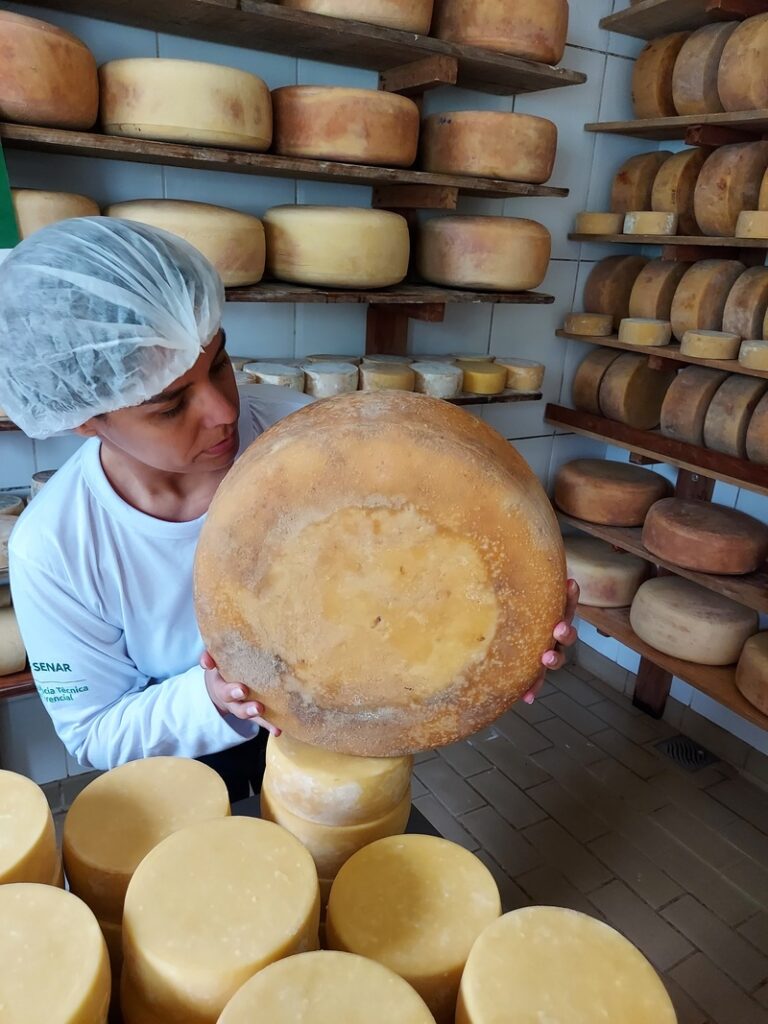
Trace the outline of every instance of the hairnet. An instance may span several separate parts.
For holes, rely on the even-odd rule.
[[[140,404],[166,388],[170,383],[188,371],[220,326],[225,293],[219,275],[206,258],[187,242],[167,232],[132,222],[107,217],[69,219],[42,229],[16,247],[0,268],[0,407],[28,436],[42,438],[80,425],[93,416]]]

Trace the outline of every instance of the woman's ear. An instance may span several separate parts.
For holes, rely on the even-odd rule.
[[[74,433],[84,437],[88,437],[99,436],[99,430],[98,421],[99,417],[92,417],[80,426],[72,429]]]

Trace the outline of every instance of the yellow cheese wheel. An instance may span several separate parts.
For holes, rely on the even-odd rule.
[[[678,218],[676,213],[646,211],[635,211],[626,213],[622,232],[626,234],[651,235],[673,235],[677,232]]]
[[[768,14],[759,14],[742,22],[728,38],[720,59],[717,84],[719,97],[725,111],[736,111],[759,109],[768,106],[768,82],[764,73],[768,54]]]
[[[300,85],[278,88],[272,92],[274,123],[274,152],[288,156],[408,168],[416,158],[419,133],[420,115],[418,105],[409,98],[380,90],[321,86]]]
[[[654,503],[670,494],[671,487],[667,480],[659,474],[627,463],[597,459],[580,459],[563,465],[556,475],[554,497],[555,503],[562,511],[579,519],[599,524],[621,526],[637,526],[642,524],[649,509]]]
[[[346,753],[391,756],[452,742],[488,724],[531,685],[563,605],[565,574],[560,535],[548,499],[524,461],[494,430],[451,404],[421,395],[389,391],[344,396],[305,407],[257,439],[217,491],[197,546],[195,591],[197,612],[203,636],[225,677],[245,681],[266,705],[268,718],[294,737]]]
[[[614,549],[611,545],[595,538],[569,537],[564,540],[569,578],[575,579],[580,589],[580,603],[587,606],[602,607],[625,607],[630,605],[639,586],[649,576],[651,569],[650,563],[632,554]]]
[[[699,235],[700,231],[694,215],[695,188],[701,169],[709,154],[709,150],[701,148],[685,149],[669,157],[660,167],[653,183],[651,197],[651,207],[654,211],[674,213],[678,215],[678,234],[683,235]]]
[[[644,257],[619,255],[605,258],[594,266],[589,275],[584,289],[583,302],[586,312],[592,313],[609,314],[613,317],[614,328],[617,328],[621,320],[629,315],[629,301],[636,279],[648,261]]]
[[[104,211],[107,216],[135,221],[166,230],[184,239],[205,255],[218,271],[226,287],[243,286],[256,283],[263,277],[265,260],[265,239],[263,225],[257,217],[227,208],[189,201],[146,199],[113,204]]]
[[[318,398],[328,398],[355,391],[358,386],[358,367],[351,363],[341,362],[322,361],[318,363],[309,363],[301,366],[304,376],[306,393]]]
[[[760,141],[728,145],[715,149],[703,164],[696,184],[694,198],[694,211],[696,220],[703,234],[714,236],[735,236],[739,214],[743,211],[757,209],[761,184],[768,162],[768,142]]]
[[[421,226],[416,267],[423,279],[433,284],[494,291],[521,291],[539,287],[547,273],[551,251],[551,235],[544,226],[535,221],[519,218],[483,216],[446,216],[432,219]]]
[[[278,279],[301,284],[332,287],[377,288],[396,284],[403,280],[408,270],[410,239],[406,219],[394,212],[350,207],[283,206],[270,209],[264,216],[267,244],[267,266],[271,275]]]
[[[433,34],[450,42],[466,44],[503,52],[552,65],[557,64],[562,58],[566,40],[569,10],[567,0],[442,0],[436,7]]]
[[[0,676],[12,674],[23,671],[27,661],[26,651],[18,627],[14,610],[10,607],[0,608]],[[0,568],[2,565],[2,551],[0,551]],[[5,518],[9,519],[13,517],[0,517],[0,521]],[[2,537],[0,533],[0,547],[2,544]],[[0,532],[2,529],[2,522],[0,522]]]
[[[514,357],[498,357],[495,364],[507,370],[506,389],[527,394],[539,392],[543,384],[546,369],[543,363]]]
[[[607,369],[621,354],[619,350],[606,348],[598,348],[588,354],[580,363],[575,373],[572,385],[572,401],[575,408],[596,415],[600,415],[599,394],[600,386]]]
[[[559,907],[526,907],[507,914],[485,929],[473,948],[461,983],[455,1024],[500,1024],[499,1007],[514,1007],[515,1024],[537,1024],[546,1021],[579,1024],[600,1020],[628,1024],[676,1024],[676,1014],[663,983],[644,956],[623,935],[591,916]]]
[[[768,396],[764,396],[755,408],[748,426],[746,441],[746,453],[749,460],[763,465],[768,464]]]
[[[645,356],[627,352],[620,355],[607,369],[600,385],[599,402],[602,415],[637,429],[650,430],[659,425],[661,408],[666,393],[675,376],[675,371],[667,369],[651,369]]]
[[[636,118],[666,117],[675,115],[676,111],[673,96],[673,78],[675,65],[681,50],[689,36],[688,32],[678,32],[650,40],[644,47],[634,64],[632,76],[632,101]]]
[[[768,308],[768,269],[764,266],[754,266],[744,271],[735,282],[728,296],[724,310],[722,328],[724,332],[735,334],[746,339],[757,338],[762,335],[764,322]]]
[[[464,373],[463,387],[465,392],[469,394],[486,395],[499,394],[504,391],[507,385],[508,372],[506,367],[500,364],[475,362],[466,364],[458,363]]]
[[[680,353],[692,357],[712,359],[731,360],[738,356],[741,339],[739,335],[719,331],[689,330],[684,334],[680,344]]]
[[[735,21],[704,25],[692,33],[684,42],[675,62],[672,79],[672,92],[675,111],[679,116],[722,112],[723,108],[718,89],[718,73],[724,48],[739,23]]]
[[[735,233],[735,237],[757,238],[762,239],[768,239],[768,210],[762,208],[759,210],[743,210],[739,213],[736,224]],[[762,203],[766,200],[760,199],[759,202]]]
[[[609,314],[591,313],[571,313],[566,315],[563,328],[566,333],[585,336],[602,337],[609,336],[613,330],[613,316]]]
[[[705,419],[710,405],[718,389],[727,377],[727,372],[707,367],[697,366],[689,366],[681,370],[667,392],[662,406],[660,418],[660,430],[663,435],[695,445],[702,445]]]
[[[388,390],[413,391],[415,387],[415,374],[410,365],[395,363],[368,363],[364,361],[359,370],[359,380],[360,390],[368,392]]]
[[[302,11],[316,13],[330,17],[363,22],[414,33],[425,34],[429,31],[433,10],[433,0],[276,0],[283,6]]]
[[[674,336],[680,341],[688,330],[721,330],[726,301],[733,285],[745,269],[743,264],[735,260],[708,259],[696,262],[687,269],[676,290],[672,303],[670,317]]]
[[[109,134],[174,142],[263,151],[268,149],[272,140],[272,109],[268,87],[262,79],[251,73],[217,64],[161,58],[130,58],[106,62],[99,70],[101,92],[100,119],[103,130]]]
[[[50,23],[4,10],[0,12],[0,37],[3,41],[3,52],[0,64],[0,119],[49,127],[78,130],[92,128],[97,118],[99,90],[96,63],[92,53],[77,37]]]
[[[73,217],[98,216],[100,211],[96,202],[86,196],[70,193],[28,189],[12,189],[11,194],[14,211],[21,239],[25,239],[35,231],[50,224]]]
[[[734,456],[743,458],[747,455],[746,443],[747,431],[754,411],[768,388],[768,381],[762,379],[735,374],[728,377],[721,385],[709,406],[704,426],[704,444],[708,448]]]
[[[747,700],[751,704],[764,714],[768,715],[768,632],[763,632],[750,637],[745,643],[738,663],[735,680],[737,688]]]
[[[420,393],[426,394],[436,398],[450,399],[458,396],[462,392],[464,375],[462,368],[447,362],[429,361],[419,361],[412,364],[415,381],[415,390]]]
[[[682,262],[657,259],[650,261],[641,269],[634,282],[630,296],[628,313],[630,318],[645,318],[666,321],[670,321],[673,296],[680,281],[689,266]]]
[[[581,212],[576,215],[574,227],[574,232],[578,234],[594,234],[598,235],[607,234],[621,234],[624,229],[624,214],[607,212]]]
[[[0,819],[3,823],[0,829],[0,884],[23,882],[50,884],[58,881],[60,865],[52,816],[45,794],[32,780],[11,771],[0,770]]]
[[[557,127],[553,122],[541,117],[524,114],[493,111],[454,111],[430,115],[423,121],[421,139],[421,166],[425,171],[494,178],[541,184],[549,180],[554,166],[557,143]]]
[[[764,371],[768,371],[768,341],[760,340],[744,340],[741,344],[738,356],[739,363],[746,368]]]
[[[611,211],[618,213],[628,213],[634,211],[651,210],[653,186],[660,168],[672,155],[667,151],[653,151],[634,155],[624,162],[614,176],[611,191]]]
[[[287,387],[295,391],[303,392],[305,388],[305,375],[303,370],[299,367],[287,364],[264,362],[245,363],[244,372],[254,382],[271,384],[275,386]]]
[[[669,322],[656,319],[644,318],[626,318],[621,321],[619,329],[619,339],[622,343],[640,346],[667,346],[671,340],[671,326]]]

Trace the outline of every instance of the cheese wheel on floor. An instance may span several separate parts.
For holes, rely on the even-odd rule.
[[[667,346],[671,340],[671,323],[662,320],[646,318],[626,318],[621,321],[619,329],[619,341],[625,344],[650,347]]]
[[[718,75],[722,54],[727,43],[739,23],[735,20],[705,25],[693,32],[683,44],[674,65],[672,80],[672,90],[675,112],[679,115],[690,115],[723,112],[723,106],[718,89]]]
[[[768,381],[757,378],[735,374],[728,377],[719,387],[708,408],[703,431],[704,444],[707,448],[740,458],[747,457],[746,438],[752,415],[768,387]]]
[[[195,596],[201,631],[225,678],[240,679],[261,696],[269,719],[295,738],[347,754],[394,756],[450,743],[490,723],[531,685],[565,601],[565,565],[557,521],[537,478],[511,445],[488,426],[453,405],[422,395],[388,391],[350,395],[307,406],[256,439],[216,493],[197,548]]]
[[[341,870],[331,891],[326,920],[326,936],[330,948],[355,953],[385,965],[409,982],[427,1003],[438,1024],[452,1024],[461,975],[472,947],[484,929],[502,914],[498,888],[488,868],[473,854],[454,843],[434,836],[408,835],[382,840],[357,853]]]
[[[413,33],[424,34],[429,32],[433,11],[433,0],[277,0],[280,5],[297,10],[319,14],[329,17],[362,22]]]
[[[65,219],[77,217],[98,216],[100,212],[98,204],[87,196],[63,192],[55,192],[33,189],[11,189],[11,195],[13,207],[20,236],[23,241],[34,232],[48,225]]]
[[[0,119],[31,125],[74,130],[87,130],[94,126],[98,112],[99,88],[95,57],[80,39],[59,27],[44,21],[3,10],[0,14],[0,37],[3,41],[3,58],[0,67]]]
[[[659,425],[661,408],[666,392],[675,378],[676,371],[668,369],[652,369],[646,356],[633,353],[622,353],[607,369],[600,385],[599,402],[602,415],[640,430],[651,430]]]
[[[738,662],[735,680],[736,686],[739,691],[746,700],[764,714],[768,715],[768,632],[761,632],[749,638],[745,644]]]
[[[272,143],[272,110],[269,89],[262,79],[249,72],[216,64],[161,58],[127,58],[108,62],[99,68],[99,77],[101,90],[100,119],[103,130],[108,134],[189,144],[216,146],[265,152]]]
[[[768,308],[768,269],[764,266],[753,266],[744,271],[735,282],[728,296],[724,310],[722,331],[738,335],[745,339],[757,338],[762,335],[764,322]]]
[[[761,464],[768,464],[768,396],[764,396],[757,405],[751,418],[747,432],[746,443],[746,455],[749,460]]]
[[[663,436],[700,446],[704,443],[704,423],[711,403],[718,390],[728,376],[725,371],[703,366],[688,366],[680,371],[668,390],[663,403],[660,416],[660,429]]]
[[[645,257],[619,255],[606,258],[595,264],[588,277],[584,288],[583,303],[587,313],[611,314],[614,326],[618,330],[619,322],[629,315],[629,301],[636,280],[648,261]]]
[[[764,371],[768,371],[768,341],[760,340],[745,340],[741,344],[738,356],[739,364],[746,368]]]
[[[24,670],[27,660],[27,656],[23,641],[17,625],[15,613],[12,607],[0,608],[0,676],[14,674]],[[2,561],[2,552],[0,552],[0,564]]]
[[[501,52],[551,65],[558,64],[564,54],[568,24],[569,10],[567,0],[446,0],[442,0],[436,7],[432,34],[447,41]]]
[[[535,361],[510,357],[498,357],[495,364],[507,370],[506,388],[517,393],[530,394],[540,391],[544,381],[545,369],[544,364]]]
[[[538,1024],[545,1021],[579,1024],[601,1020],[626,1024],[676,1024],[676,1013],[660,978],[642,954],[616,930],[593,917],[569,909],[548,907],[526,907],[507,914],[485,929],[472,950],[461,982],[455,1024],[500,1024],[499,1007],[514,1007],[514,1024]]]
[[[635,280],[630,294],[628,314],[630,318],[645,318],[664,321],[670,321],[672,303],[677,286],[688,268],[686,263],[656,259],[648,262],[643,266]]]
[[[421,137],[421,168],[430,172],[494,178],[540,184],[549,180],[554,167],[557,143],[557,127],[551,120],[532,115],[492,111],[455,111],[434,114],[424,119]]]
[[[45,795],[38,785],[24,776],[10,771],[0,770],[0,819],[4,822],[0,832],[0,885],[18,882],[52,884],[58,877],[60,866],[52,815]]]
[[[650,563],[632,554],[614,549],[611,545],[595,538],[569,537],[564,540],[569,578],[575,579],[580,589],[580,604],[605,608],[626,607],[630,605],[639,586],[650,575]]]
[[[673,213],[646,211],[635,211],[626,213],[623,228],[623,233],[629,235],[674,235],[677,231],[677,214]]]
[[[267,246],[267,267],[271,275],[280,280],[301,284],[327,287],[376,288],[394,285],[402,281],[408,270],[410,238],[406,219],[394,212],[350,207],[300,206],[280,206],[268,210],[264,217]]]
[[[598,348],[588,354],[580,363],[575,373],[572,385],[572,401],[575,408],[596,415],[601,415],[599,400],[600,386],[607,370],[621,354],[620,350],[604,348]]]
[[[747,574],[755,571],[768,559],[768,526],[740,511],[708,501],[669,498],[658,502],[651,508],[644,523],[642,539],[645,546],[651,553],[681,567],[702,572],[729,575]]]
[[[582,335],[588,337],[605,337],[610,336],[613,330],[613,316],[609,314],[589,313],[571,313],[566,315],[564,322],[564,331],[569,334]]]
[[[736,225],[735,237],[766,239],[768,238],[768,210],[761,209],[756,211],[748,210],[742,210],[738,217]]]
[[[763,176],[768,166],[768,142],[759,141],[722,146],[714,150],[704,163],[699,174],[694,195],[694,211],[696,220],[703,234],[713,236],[735,236],[739,214],[745,210],[756,210]]]
[[[622,233],[624,228],[624,214],[620,213],[586,211],[577,214],[575,219],[574,232],[578,234],[592,234],[599,235],[606,234],[610,235]]]
[[[419,393],[427,394],[437,398],[448,399],[454,398],[461,394],[463,387],[464,372],[460,367],[447,362],[419,361],[412,364],[411,368],[414,374],[415,381],[414,390]]]
[[[244,371],[254,382],[269,384],[276,386],[285,387],[301,392],[305,390],[305,375],[303,370],[299,367],[287,364],[263,362],[253,362],[245,364]]]
[[[279,88],[272,92],[274,124],[274,151],[280,155],[396,167],[410,167],[416,157],[419,136],[420,112],[415,102],[406,97],[380,90],[323,86],[298,85]]]
[[[732,360],[736,358],[739,352],[741,340],[739,335],[720,331],[688,330],[684,334],[680,344],[680,353],[690,357],[725,360]]]
[[[634,64],[632,75],[632,99],[635,118],[650,118],[674,116],[676,112],[673,96],[673,77],[675,65],[681,50],[689,36],[688,32],[678,32],[651,40],[644,46]]]
[[[359,386],[362,391],[369,392],[390,390],[405,391],[413,391],[415,387],[415,373],[411,366],[403,363],[368,363],[364,360],[359,369]]]
[[[741,262],[734,260],[709,259],[695,262],[685,272],[674,295],[670,315],[674,336],[680,341],[688,329],[721,331],[725,306],[732,287],[745,269]]]
[[[758,613],[686,579],[674,576],[665,576],[646,581],[638,590],[630,611],[630,624],[639,638],[657,650],[672,657],[701,664],[719,666],[731,665],[737,661],[745,642],[758,630]]]
[[[532,220],[496,216],[445,216],[432,219],[421,225],[416,267],[419,274],[427,282],[444,286],[495,291],[523,291],[538,287],[543,281],[548,269],[551,251],[551,235],[544,226]]]
[[[696,235],[700,234],[694,211],[695,189],[699,174],[710,151],[702,148],[695,148],[681,151],[669,157],[660,167],[653,183],[651,198],[651,208],[656,211],[678,214],[677,232],[681,235]]]
[[[717,86],[723,109],[727,111],[738,111],[760,109],[768,106],[768,84],[764,72],[768,55],[768,14],[760,14],[741,22],[729,37],[723,50],[719,66]]]
[[[634,155],[624,162],[614,176],[611,191],[611,210],[616,213],[628,213],[634,211],[651,210],[653,186],[659,170],[671,155],[669,151],[653,151]]]
[[[205,255],[218,271],[226,288],[256,284],[263,277],[265,261],[265,241],[264,228],[259,218],[227,208],[189,201],[147,199],[114,204],[105,209],[106,216],[130,220],[166,230],[184,239]]]
[[[567,514],[588,522],[616,526],[637,526],[642,524],[649,509],[657,501],[670,495],[670,483],[658,473],[627,463],[595,459],[578,459],[562,466],[556,476],[554,498],[556,506]]]
[[[326,398],[356,391],[358,384],[358,368],[353,363],[322,361],[318,363],[305,364],[301,368],[305,381],[305,392],[317,398]]]
[[[124,764],[96,778],[75,799],[66,816],[63,837],[63,855],[70,888],[88,904],[100,920],[119,922],[128,885],[135,870],[146,854],[169,835],[195,822],[228,816],[229,812],[228,794],[221,777],[212,769],[197,761],[170,757],[153,757]]]

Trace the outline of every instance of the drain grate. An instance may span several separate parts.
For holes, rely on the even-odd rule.
[[[655,744],[656,749],[687,771],[694,772],[715,763],[720,759],[686,736],[679,735],[662,740]]]

